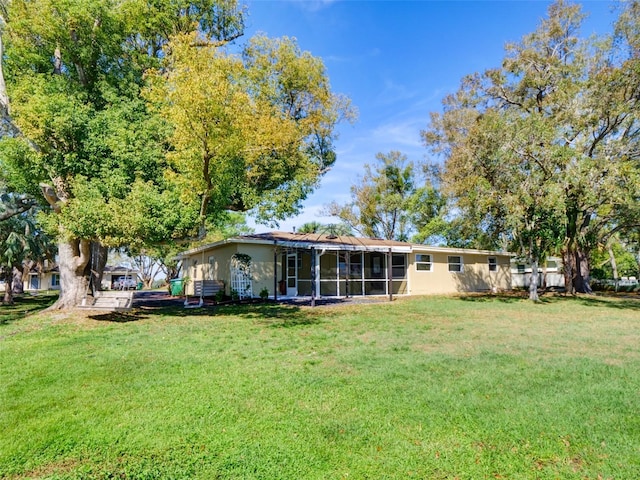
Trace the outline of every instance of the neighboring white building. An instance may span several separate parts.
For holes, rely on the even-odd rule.
[[[538,286],[540,287],[544,284],[548,287],[553,287],[557,288],[565,286],[564,272],[561,258],[557,257],[547,257],[546,266],[539,266],[539,277]],[[520,259],[511,258],[511,279],[513,288],[528,288],[530,284],[532,270],[530,265]]]

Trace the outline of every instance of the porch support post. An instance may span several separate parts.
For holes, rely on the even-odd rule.
[[[345,293],[347,298],[350,297],[350,290],[349,286],[350,272],[351,271],[350,266],[350,258],[351,254],[348,250],[346,253],[345,251],[345,262],[346,266],[345,283],[346,284]]]
[[[278,283],[277,276],[278,278],[277,271],[277,263],[278,255],[277,242],[274,242],[274,301],[277,301],[278,297]]]
[[[316,292],[316,254],[315,247],[311,247],[311,306],[315,308]]]
[[[392,251],[390,247],[387,254],[387,283],[388,289],[389,301],[393,301],[392,282]]]

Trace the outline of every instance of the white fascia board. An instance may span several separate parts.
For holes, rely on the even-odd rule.
[[[494,256],[508,256],[513,257],[516,255],[510,252],[491,251],[487,250],[467,249],[462,248],[440,247],[431,246],[413,245],[412,252],[434,252],[445,253],[462,254],[460,255],[468,254],[472,254]]]
[[[280,241],[256,239],[251,239],[236,237],[204,245],[178,254],[175,259],[183,259],[193,255],[225,245],[234,243],[239,244],[270,245],[290,248],[305,249],[315,248],[320,250],[335,251],[364,251],[387,252],[391,249],[392,253],[411,253],[412,249],[412,245],[402,246],[377,246],[351,245],[327,243],[306,242],[292,241]]]
[[[411,253],[411,246],[394,246],[390,247],[386,246],[375,246],[351,245],[327,243],[305,242],[299,242],[283,241],[277,243],[278,246],[282,246],[290,248],[305,249],[309,249],[314,248],[318,250],[335,251],[364,251],[387,252],[391,249],[392,253]]]

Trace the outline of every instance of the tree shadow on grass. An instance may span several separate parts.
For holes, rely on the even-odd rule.
[[[523,300],[527,299],[528,295],[521,292],[509,292],[511,293],[497,294],[476,294],[462,295],[458,298],[463,301],[469,302],[486,303],[490,302],[513,303],[521,302]],[[546,301],[546,299],[541,299],[542,301]]]
[[[182,305],[168,305],[164,304],[155,306],[148,304],[126,312],[112,312],[96,313],[89,316],[92,320],[119,323],[126,323],[149,319],[153,317],[177,317],[181,318],[188,317],[210,317],[213,322],[219,316],[232,317],[237,317],[251,320],[273,328],[288,328],[321,323],[319,313],[302,309],[298,306],[276,303],[267,303],[263,304],[211,305],[194,308],[186,308]]]
[[[13,305],[4,305],[3,303],[0,307],[0,326],[9,324],[45,309],[52,305],[58,299],[57,295],[44,294],[44,295],[26,295],[15,295]]]
[[[616,309],[633,310],[640,310],[640,296],[632,294],[628,294],[625,296],[602,295],[596,296],[582,296],[574,297],[571,299],[585,306],[594,306],[607,307]]]
[[[546,292],[540,295],[540,299],[538,303],[544,304],[548,304],[560,302],[576,302],[584,306],[605,307],[618,309],[635,310],[640,310],[640,296],[635,296],[627,294],[627,296],[599,295],[583,295],[575,296],[560,294],[552,292]],[[468,295],[459,297],[462,301],[484,303],[491,302],[514,303],[528,299],[528,292],[511,292],[503,294],[480,294]]]

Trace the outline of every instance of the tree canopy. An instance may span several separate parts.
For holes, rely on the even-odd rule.
[[[351,201],[345,204],[333,202],[326,206],[326,213],[335,216],[352,229],[365,237],[382,238],[406,241],[413,237],[414,240],[422,242],[441,234],[442,230],[436,227],[443,224],[443,208],[446,202],[426,177],[422,178],[420,170],[402,152],[392,151],[386,154],[380,152],[376,156],[377,163],[373,166],[365,163],[364,173],[359,182],[351,186]]]
[[[244,10],[235,0],[166,1],[152,2],[130,0],[114,3],[107,0],[12,0],[3,14],[2,39],[6,48],[0,90],[4,136],[0,142],[1,169],[14,190],[50,204],[49,214],[40,216],[44,226],[60,240],[61,306],[73,306],[85,289],[90,257],[104,247],[137,246],[193,235],[207,218],[227,211],[255,209],[262,218],[282,218],[295,210],[335,159],[332,142],[336,122],[352,114],[347,101],[331,93],[321,60],[298,50],[293,41],[257,38],[249,42],[240,57],[230,54],[222,47],[243,34]]]
[[[588,253],[601,240],[616,231],[637,227],[640,184],[638,140],[640,136],[640,59],[637,53],[638,11],[636,2],[630,3],[620,17],[614,37],[583,40],[578,35],[584,17],[579,6],[560,1],[549,6],[548,15],[535,32],[508,46],[502,66],[464,78],[459,91],[444,100],[444,113],[432,115],[430,126],[421,134],[432,152],[445,157],[444,190],[454,198],[461,217],[468,223],[487,233],[483,247],[495,247],[505,237],[516,252],[537,264],[547,254],[562,250],[569,290],[590,291]]]

